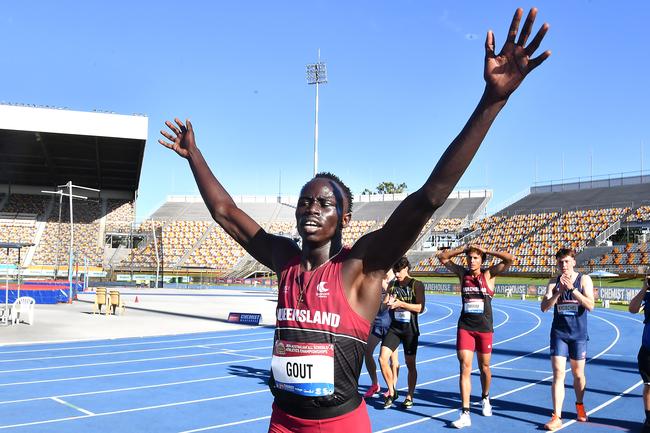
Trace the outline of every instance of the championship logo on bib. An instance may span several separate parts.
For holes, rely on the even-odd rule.
[[[304,343],[279,340],[275,343],[271,366],[276,388],[303,396],[314,397],[330,395],[334,393],[334,345],[330,343]]]

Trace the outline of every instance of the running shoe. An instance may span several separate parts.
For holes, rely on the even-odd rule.
[[[482,415],[487,417],[492,416],[492,407],[488,397],[485,398],[481,400],[482,411]]]
[[[576,418],[578,422],[586,422],[588,418],[583,403],[576,403],[576,412],[577,416]]]
[[[384,403],[384,409],[388,409],[389,408],[398,400],[398,395],[396,390],[395,393],[391,396],[386,397]]]
[[[388,398],[386,397],[390,396],[390,390],[388,389],[381,395],[385,398]]]
[[[411,398],[407,398],[402,402],[401,407],[405,409],[409,409],[409,408],[413,407],[413,401]]]
[[[375,394],[379,394],[380,392],[380,386],[377,384],[373,384],[366,392],[363,397],[365,398],[369,398],[374,396]]]
[[[553,412],[551,420],[544,425],[544,429],[551,431],[554,431],[562,427],[562,421],[560,417],[559,417],[554,413]]]
[[[471,420],[469,412],[461,411],[461,412],[460,416],[458,420],[452,422],[451,425],[455,428],[460,429],[462,428],[471,426]]]

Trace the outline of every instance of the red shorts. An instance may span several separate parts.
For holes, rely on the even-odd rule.
[[[362,400],[360,405],[354,410],[346,414],[335,417],[323,419],[306,419],[293,416],[283,411],[273,403],[271,418],[268,433],[342,433],[346,432],[365,433],[371,433],[371,426],[365,402]]]
[[[473,352],[484,353],[491,353],[492,349],[493,336],[493,332],[487,332],[469,331],[459,327],[457,330],[457,342],[456,346],[457,350],[469,350]]]

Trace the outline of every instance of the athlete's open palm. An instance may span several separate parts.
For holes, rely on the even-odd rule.
[[[484,76],[489,94],[496,99],[506,99],[519,86],[528,73],[538,66],[552,54],[549,50],[545,51],[537,57],[532,56],[541,43],[550,25],[544,23],[528,46],[525,46],[532,29],[537,12],[536,7],[530,10],[517,41],[515,41],[523,11],[520,7],[513,17],[506,42],[500,52],[496,55],[493,31],[488,31],[485,44],[486,55],[485,60]]]
[[[187,119],[185,124],[177,118],[174,119],[175,124],[170,121],[165,122],[166,125],[172,133],[166,130],[160,130],[161,133],[168,141],[159,138],[159,143],[168,148],[173,150],[182,157],[187,159],[192,151],[196,148],[195,138],[191,122]]]

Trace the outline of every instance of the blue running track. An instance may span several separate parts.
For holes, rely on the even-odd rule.
[[[273,332],[270,328],[256,327],[249,329],[175,336],[0,347],[0,431],[21,432],[122,432],[188,433],[193,432],[267,432],[272,399],[267,387]],[[477,370],[472,379],[474,407],[471,426],[463,431],[497,431],[501,433],[535,431],[551,417],[550,379],[552,375],[548,350],[549,331],[553,313],[541,313],[537,302],[495,299],[493,303],[495,327],[491,394],[494,416],[482,417],[478,405],[480,386]],[[623,312],[599,309],[589,316],[590,343],[588,349],[586,408],[589,414],[589,423],[576,423],[571,373],[567,373],[567,385],[563,416],[565,432],[608,432],[637,431],[644,417],[642,406],[642,383],[637,371],[636,358],[643,326],[640,317]],[[459,405],[458,366],[455,351],[455,335],[460,303],[457,297],[428,295],[426,312],[420,317],[421,333],[418,355],[418,382],[414,406],[407,411],[396,406],[384,411],[382,399],[374,398],[367,401],[374,432],[424,432],[450,428],[449,422],[457,418]],[[403,365],[399,381],[402,398],[406,388],[406,369]],[[365,369],[360,381],[360,391],[364,392],[370,384]]]

